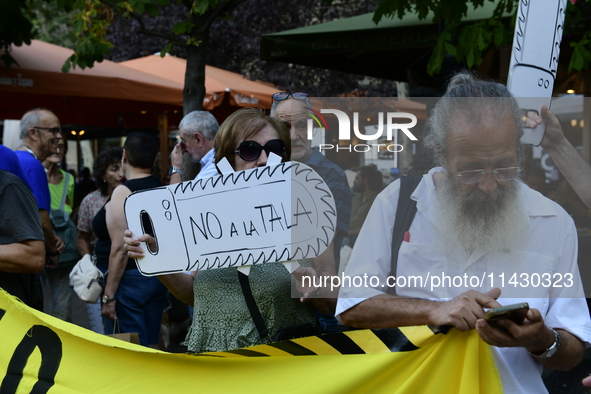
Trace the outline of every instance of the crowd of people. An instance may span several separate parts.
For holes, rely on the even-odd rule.
[[[15,152],[0,146],[0,286],[32,307],[43,310],[43,284],[48,287],[45,311],[68,321],[72,292],[68,285],[68,273],[81,255],[94,254],[98,268],[107,276],[103,294],[99,303],[86,305],[92,329],[98,333],[137,332],[142,346],[159,347],[162,315],[169,293],[188,306],[193,320],[185,341],[190,353],[230,350],[282,339],[286,328],[298,327],[308,335],[343,331],[358,328],[387,328],[416,325],[450,325],[462,331],[473,330],[492,347],[505,392],[546,392],[539,373],[543,365],[556,369],[570,369],[576,365],[591,342],[591,324],[577,266],[576,231],[571,217],[558,205],[534,190],[545,187],[533,170],[526,181],[519,177],[524,164],[521,142],[523,114],[504,85],[478,79],[466,71],[455,76],[429,118],[424,144],[438,161],[407,198],[401,195],[401,181],[396,181],[384,188],[382,174],[372,165],[359,168],[351,188],[342,169],[312,147],[307,135],[306,109],[312,107],[307,93],[275,93],[270,115],[253,108],[239,109],[220,124],[209,111],[195,111],[185,115],[179,126],[181,140],[170,153],[170,184],[188,180],[183,175],[183,153],[202,165],[196,179],[219,175],[216,164],[226,159],[235,172],[265,166],[271,152],[285,161],[301,162],[313,168],[330,188],[336,203],[335,237],[322,254],[299,262],[301,266],[291,274],[280,262],[254,265],[247,277],[234,267],[149,277],[140,274],[134,259],[141,259],[154,242],[150,234],[133,234],[127,228],[124,212],[124,199],[133,192],[163,186],[161,179],[151,173],[159,152],[157,139],[145,133],[128,134],[123,147],[104,150],[95,159],[93,173],[97,189],[87,192],[76,207],[74,176],[60,167],[67,144],[57,116],[45,108],[28,111],[21,120],[21,145]],[[395,295],[387,293],[389,275],[409,277],[436,270],[458,276],[519,269],[528,273],[533,266],[549,273],[571,273],[575,285],[572,291],[552,288],[528,300],[530,308],[522,324],[505,319],[493,324],[485,320],[485,310],[519,301],[493,285],[469,289],[450,286],[439,292],[420,288],[398,288]],[[561,196],[578,194],[577,210],[591,207],[591,168],[564,136],[558,119],[545,106],[541,114],[529,113],[526,121],[531,127],[546,121],[546,132],[542,145],[565,177],[553,199],[561,203]],[[340,269],[349,277],[369,275],[379,279],[379,286],[305,287],[302,276],[335,276]],[[398,207],[404,197],[416,202],[417,210],[398,252],[392,242]],[[249,288],[264,323],[262,330],[252,313],[244,288]],[[339,261],[344,245],[354,248],[348,261]],[[291,297],[293,287],[301,294],[301,298]]]

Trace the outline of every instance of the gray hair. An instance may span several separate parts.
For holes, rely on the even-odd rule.
[[[451,120],[460,116],[464,116],[475,124],[486,119],[499,119],[509,114],[514,118],[517,131],[516,140],[516,149],[517,165],[521,166],[523,159],[523,147],[520,141],[523,134],[523,112],[519,107],[516,101],[505,85],[479,79],[476,74],[468,71],[461,71],[450,80],[446,92],[436,105],[426,123],[426,132],[423,142],[424,147],[431,152],[439,165],[443,165],[447,157],[447,140],[450,130]]]
[[[27,138],[29,129],[35,127],[39,122],[43,112],[53,113],[52,111],[42,108],[37,108],[30,110],[24,114],[20,121],[20,139],[23,140]]]
[[[276,109],[279,104],[279,103],[290,100],[295,100],[290,96],[285,100],[281,100],[279,101],[273,100],[272,106],[270,111],[270,115],[271,117],[275,117],[275,113]],[[312,104],[309,98],[309,97],[302,100],[296,100],[298,101],[303,101],[306,107],[311,108],[312,108]]]
[[[219,124],[215,117],[209,111],[193,111],[184,116],[179,125],[179,130],[181,127],[186,135],[192,135],[196,132],[201,133],[208,141],[213,141],[219,128]]]

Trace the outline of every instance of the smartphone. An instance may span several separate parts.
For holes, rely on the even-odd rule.
[[[494,322],[501,319],[509,319],[516,323],[516,324],[522,325],[529,308],[528,303],[520,303],[516,304],[508,305],[489,309],[486,313],[486,320],[489,322]]]

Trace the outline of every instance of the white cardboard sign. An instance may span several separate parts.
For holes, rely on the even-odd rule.
[[[137,260],[139,270],[146,276],[237,266],[247,266],[264,263],[316,257],[324,251],[333,238],[336,226],[336,209],[332,193],[319,175],[309,167],[301,163],[289,162],[221,175],[133,193],[125,200],[125,213],[129,227],[134,237],[150,232],[156,237],[158,252],[153,252],[143,243],[145,257]]]
[[[550,108],[552,94],[557,71],[567,0],[520,0],[516,23],[508,79],[508,88],[517,100],[521,110],[534,110],[541,114],[541,109],[544,104]],[[545,123],[533,129],[529,128],[524,129],[523,143],[537,145],[541,143],[545,130]]]

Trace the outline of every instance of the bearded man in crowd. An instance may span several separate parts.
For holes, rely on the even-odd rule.
[[[547,393],[541,377],[543,366],[566,371],[579,363],[591,338],[591,324],[577,265],[577,234],[573,221],[561,207],[519,181],[523,157],[520,141],[522,133],[522,113],[506,87],[496,83],[476,79],[472,74],[460,73],[451,80],[446,93],[436,106],[427,124],[428,130],[424,143],[440,164],[423,177],[410,198],[417,202],[417,211],[398,251],[396,268],[392,270],[392,236],[401,183],[395,181],[377,197],[358,236],[358,247],[354,248],[345,273],[349,277],[377,276],[379,284],[357,287],[345,283],[341,285],[336,314],[346,325],[367,328],[384,328],[421,325],[450,325],[461,331],[476,330],[479,336],[490,345],[502,380],[504,393]],[[485,309],[528,301],[530,308],[522,324],[504,318],[493,324],[485,319]],[[569,279],[559,286],[534,286],[534,281],[526,283],[524,278],[555,278],[557,274]],[[403,286],[401,279],[425,278],[427,274],[440,276],[434,281]],[[398,284],[395,296],[384,292],[393,283],[390,271]],[[507,283],[514,272],[520,285],[510,289]],[[476,278],[483,280],[457,282],[455,278]]]

